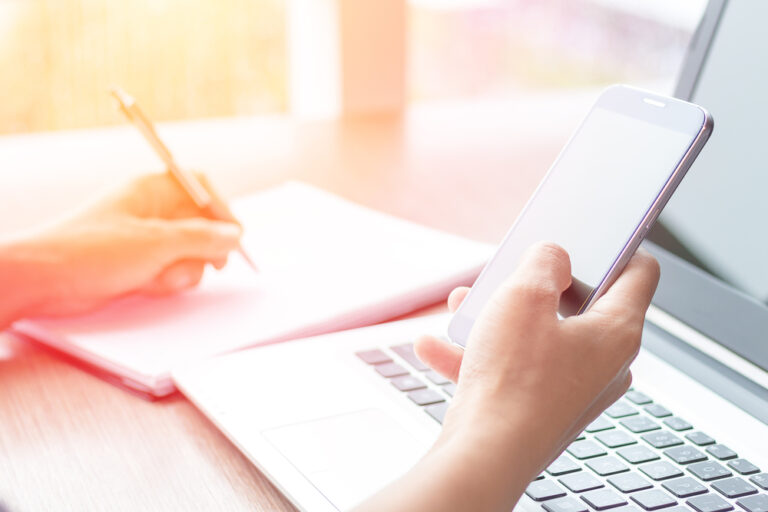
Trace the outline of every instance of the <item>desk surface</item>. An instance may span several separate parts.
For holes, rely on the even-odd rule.
[[[400,119],[295,122],[284,118],[234,119],[164,125],[160,130],[184,165],[207,170],[226,196],[245,194],[287,179],[304,180],[366,205],[438,228],[483,241],[499,241],[595,95],[594,91],[536,96],[499,102],[418,107]],[[126,510],[294,510],[290,503],[188,401],[178,395],[156,403],[146,402],[70,366],[56,356],[4,334],[0,338],[0,510],[17,511],[58,510]],[[0,161],[5,169],[0,180],[0,200],[9,214],[0,219],[0,234],[40,222],[83,201],[106,184],[143,170],[159,169],[151,154],[130,128],[0,138]]]

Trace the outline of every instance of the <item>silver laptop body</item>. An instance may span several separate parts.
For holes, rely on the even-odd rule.
[[[720,0],[710,2],[688,52],[676,94],[707,107],[717,120],[718,128],[645,244],[662,263],[662,280],[648,316],[641,352],[633,368],[634,389],[605,412],[528,489],[516,509],[544,512],[546,504],[570,504],[572,512],[660,510],[701,512],[768,511],[768,238],[764,225],[768,216],[768,168],[764,156],[768,104],[763,93],[768,74],[768,46],[763,37],[763,20],[768,19],[768,2],[727,2]],[[435,315],[238,352],[190,366],[174,373],[178,386],[300,510],[345,510],[407,471],[426,452],[440,431],[440,423],[455,386],[424,367],[413,355],[411,344],[420,334],[444,335],[448,316]]]

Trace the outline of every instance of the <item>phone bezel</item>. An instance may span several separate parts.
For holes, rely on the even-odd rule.
[[[593,111],[599,108],[610,110],[669,129],[691,134],[691,141],[683,155],[629,237],[627,242],[601,280],[580,309],[579,313],[585,311],[602,295],[618,276],[637,248],[706,142],[713,128],[713,120],[709,113],[700,106],[640,89],[623,85],[614,85],[603,91],[551,166],[507,233],[499,248],[505,244],[549,177],[559,161],[568,149]],[[450,339],[459,346],[465,346],[475,319],[463,313],[461,305],[450,321],[447,334]],[[498,256],[498,250],[480,274],[475,282],[483,279],[486,272]],[[465,300],[471,299],[472,290]]]

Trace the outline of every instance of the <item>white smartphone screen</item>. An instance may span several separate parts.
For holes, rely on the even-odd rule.
[[[620,109],[602,107],[599,100],[558,158],[515,223],[495,255],[476,282],[454,318],[449,333],[454,342],[464,345],[469,327],[498,286],[514,271],[523,252],[534,243],[541,241],[556,242],[570,254],[574,286],[563,296],[576,303],[566,307],[577,309],[604,279],[632,237],[696,138],[705,118],[702,110],[701,123],[671,123],[667,126],[652,117],[648,119],[624,113]]]

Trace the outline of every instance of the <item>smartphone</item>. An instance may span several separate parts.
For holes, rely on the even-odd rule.
[[[584,312],[601,296],[621,272],[710,136],[714,122],[706,110],[694,104],[617,84],[602,93],[543,179],[514,223],[495,254],[483,270],[449,324],[448,336],[455,343],[464,347],[475,320],[497,287],[514,271],[523,252],[537,241],[555,242],[564,248],[571,258],[573,283],[561,298],[559,314],[564,317]]]

